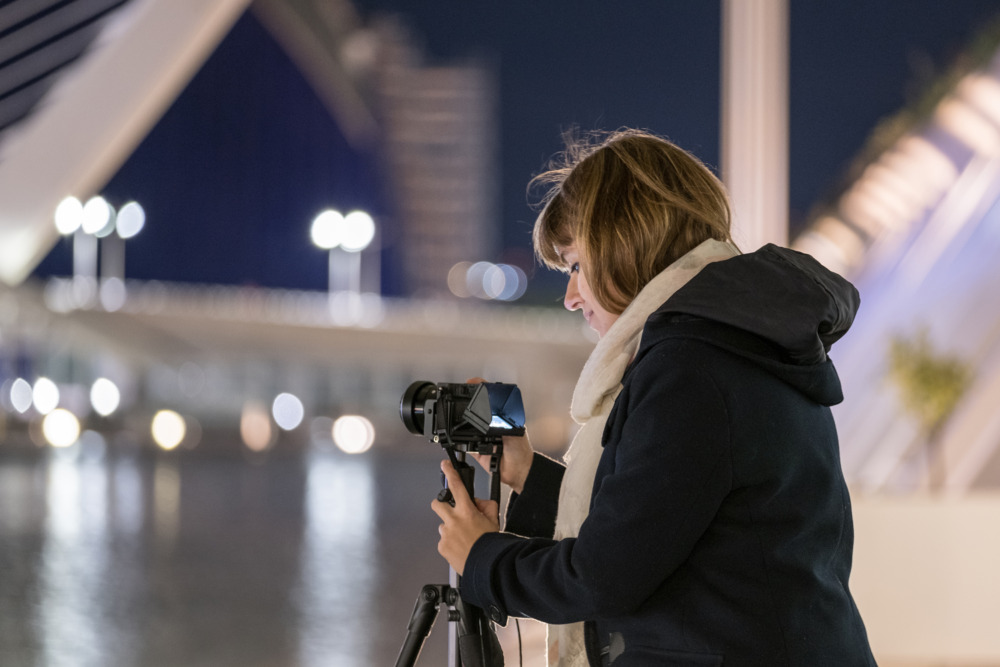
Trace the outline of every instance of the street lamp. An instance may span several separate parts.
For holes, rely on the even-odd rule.
[[[73,272],[72,285],[73,301],[80,305],[89,305],[96,294],[98,242],[93,232],[103,227],[102,215],[108,215],[108,205],[102,198],[96,197],[88,201],[86,206],[75,197],[67,197],[57,206],[55,214],[55,225],[60,234],[73,237]]]
[[[329,251],[328,288],[331,297],[339,292],[347,292],[354,295],[361,295],[361,253],[371,244],[376,232],[376,226],[371,216],[363,211],[350,211],[346,216],[333,209],[326,209],[317,215],[312,224],[311,239],[316,246]]]
[[[56,207],[55,218],[56,229],[64,236],[73,235],[73,301],[78,306],[89,306],[97,295],[106,310],[117,310],[123,305],[125,296],[124,283],[124,240],[133,237],[143,228],[146,214],[137,202],[129,202],[117,211],[102,197],[96,195],[83,204],[75,197],[67,197]],[[100,292],[97,291],[98,277],[98,258],[99,244],[101,248],[101,271]]]
[[[141,205],[132,200],[123,206],[113,215],[112,227],[103,229],[97,235],[101,240],[101,272],[100,301],[106,310],[113,311],[120,309],[124,304],[126,296],[125,280],[125,241],[137,235],[145,225],[145,212]]]
[[[335,258],[335,249],[339,247],[344,225],[344,216],[338,211],[331,209],[326,209],[316,216],[311,227],[311,238],[315,246],[328,251],[329,255],[328,262],[328,291],[331,296],[337,291],[338,285],[336,269],[337,265]]]

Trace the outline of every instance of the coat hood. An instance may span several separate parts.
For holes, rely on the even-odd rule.
[[[828,353],[833,343],[845,334],[851,325],[860,303],[858,291],[849,281],[825,268],[811,256],[769,244],[757,251],[708,265],[664,303],[647,321],[637,359],[651,346],[664,338],[689,337],[697,338],[736,353],[782,379],[821,404],[834,405],[843,399],[840,383]]]

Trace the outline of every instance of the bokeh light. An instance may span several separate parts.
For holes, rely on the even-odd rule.
[[[95,196],[88,200],[83,207],[82,228],[85,233],[96,235],[103,232],[109,225],[113,225],[113,209],[103,197]]]
[[[326,209],[316,216],[311,227],[311,238],[314,244],[320,248],[329,250],[338,246],[344,233],[344,215],[332,209]]]
[[[118,212],[116,223],[116,229],[119,236],[123,239],[128,239],[134,237],[143,229],[146,218],[145,212],[143,208],[139,203],[133,201],[125,204]]]
[[[95,411],[103,417],[107,417],[114,413],[119,407],[121,397],[119,388],[110,380],[106,378],[99,378],[91,385],[90,398],[91,404]]]
[[[78,198],[70,196],[63,199],[57,207],[55,213],[55,224],[59,233],[63,235],[69,235],[74,233],[82,226],[84,214],[84,207]]]
[[[343,235],[340,241],[341,247],[348,252],[359,252],[368,247],[374,237],[375,231],[375,225],[371,216],[367,212],[355,210],[349,213],[344,218]]]
[[[33,391],[31,386],[27,381],[22,378],[17,378],[12,384],[10,390],[10,398],[11,404],[17,412],[23,414],[31,407],[33,400]]]
[[[504,286],[500,289],[496,298],[505,301],[512,301],[520,299],[526,293],[528,280],[526,273],[518,266],[506,264],[499,264],[498,267],[503,274],[504,278]]]
[[[508,264],[495,264],[484,261],[473,263],[463,261],[455,264],[449,271],[447,279],[448,287],[453,294],[461,298],[475,297],[486,300],[516,301],[525,294],[527,287],[527,275],[520,267]]]
[[[42,432],[47,442],[54,447],[63,448],[69,447],[76,443],[80,436],[81,431],[80,422],[74,414],[63,408],[53,410],[44,417],[42,424]]]
[[[99,290],[99,299],[103,308],[108,312],[115,312],[122,309],[126,302],[127,294],[125,284],[121,278],[115,277],[111,277],[102,280]]]
[[[493,265],[489,262],[482,261],[474,263],[470,266],[466,274],[466,288],[470,295],[474,296],[481,299],[487,299],[489,298],[484,289],[484,279],[486,274]]]
[[[346,453],[353,454],[362,453],[370,449],[374,442],[375,436],[375,431],[371,422],[363,416],[355,415],[343,415],[333,423],[333,439],[336,446]]]
[[[42,377],[37,379],[32,389],[32,400],[36,410],[42,415],[46,415],[56,409],[59,403],[60,396],[59,389],[53,381],[46,377]]]
[[[274,435],[268,411],[264,405],[256,401],[247,401],[244,405],[241,415],[240,426],[240,433],[243,442],[248,449],[255,452],[260,452],[270,448]]]
[[[186,424],[184,418],[176,412],[171,410],[160,410],[154,415],[151,425],[151,432],[154,442],[164,450],[173,450],[183,441],[186,433]]]
[[[294,395],[286,392],[278,395],[274,400],[272,406],[272,415],[276,424],[284,430],[290,431],[298,427],[301,423],[304,417],[304,407],[302,401]]]
[[[472,262],[463,261],[455,264],[449,271],[447,279],[447,284],[451,292],[456,296],[462,298],[467,298],[471,296],[466,283],[466,277],[469,269],[472,265]]]

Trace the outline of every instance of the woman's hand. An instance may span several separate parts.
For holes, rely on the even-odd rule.
[[[463,574],[466,561],[473,545],[479,537],[488,532],[499,532],[498,513],[498,504],[493,501],[471,499],[460,477],[449,460],[442,462],[441,468],[445,475],[454,501],[454,508],[448,503],[435,499],[432,503],[432,510],[444,521],[439,528],[440,540],[438,546],[439,552],[459,575]]]
[[[509,486],[517,493],[521,493],[533,460],[534,453],[527,432],[522,436],[503,436],[503,451],[500,461],[499,469],[501,481]],[[489,473],[490,456],[469,452],[471,456]],[[487,381],[478,377],[467,380],[468,384],[483,383]]]

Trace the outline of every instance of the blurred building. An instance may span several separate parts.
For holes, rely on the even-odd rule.
[[[374,26],[381,50],[376,77],[384,151],[401,225],[397,244],[403,260],[410,293],[419,296],[448,297],[447,281],[449,269],[460,262],[487,260],[498,255],[497,240],[499,226],[497,197],[498,161],[495,75],[485,63],[426,65],[405,25],[397,18],[385,17]]]
[[[883,123],[853,167],[853,176],[836,199],[818,208],[811,225],[793,244],[853,279],[861,292],[862,304],[856,327],[833,351],[845,386],[846,400],[836,413],[842,436],[845,472],[859,489],[899,492],[931,487],[956,492],[1000,487],[1000,416],[993,406],[1000,400],[1000,314],[995,293],[1000,274],[995,258],[1000,248],[1000,25],[994,24],[925,98]],[[906,363],[923,365],[908,376],[900,365]]]

